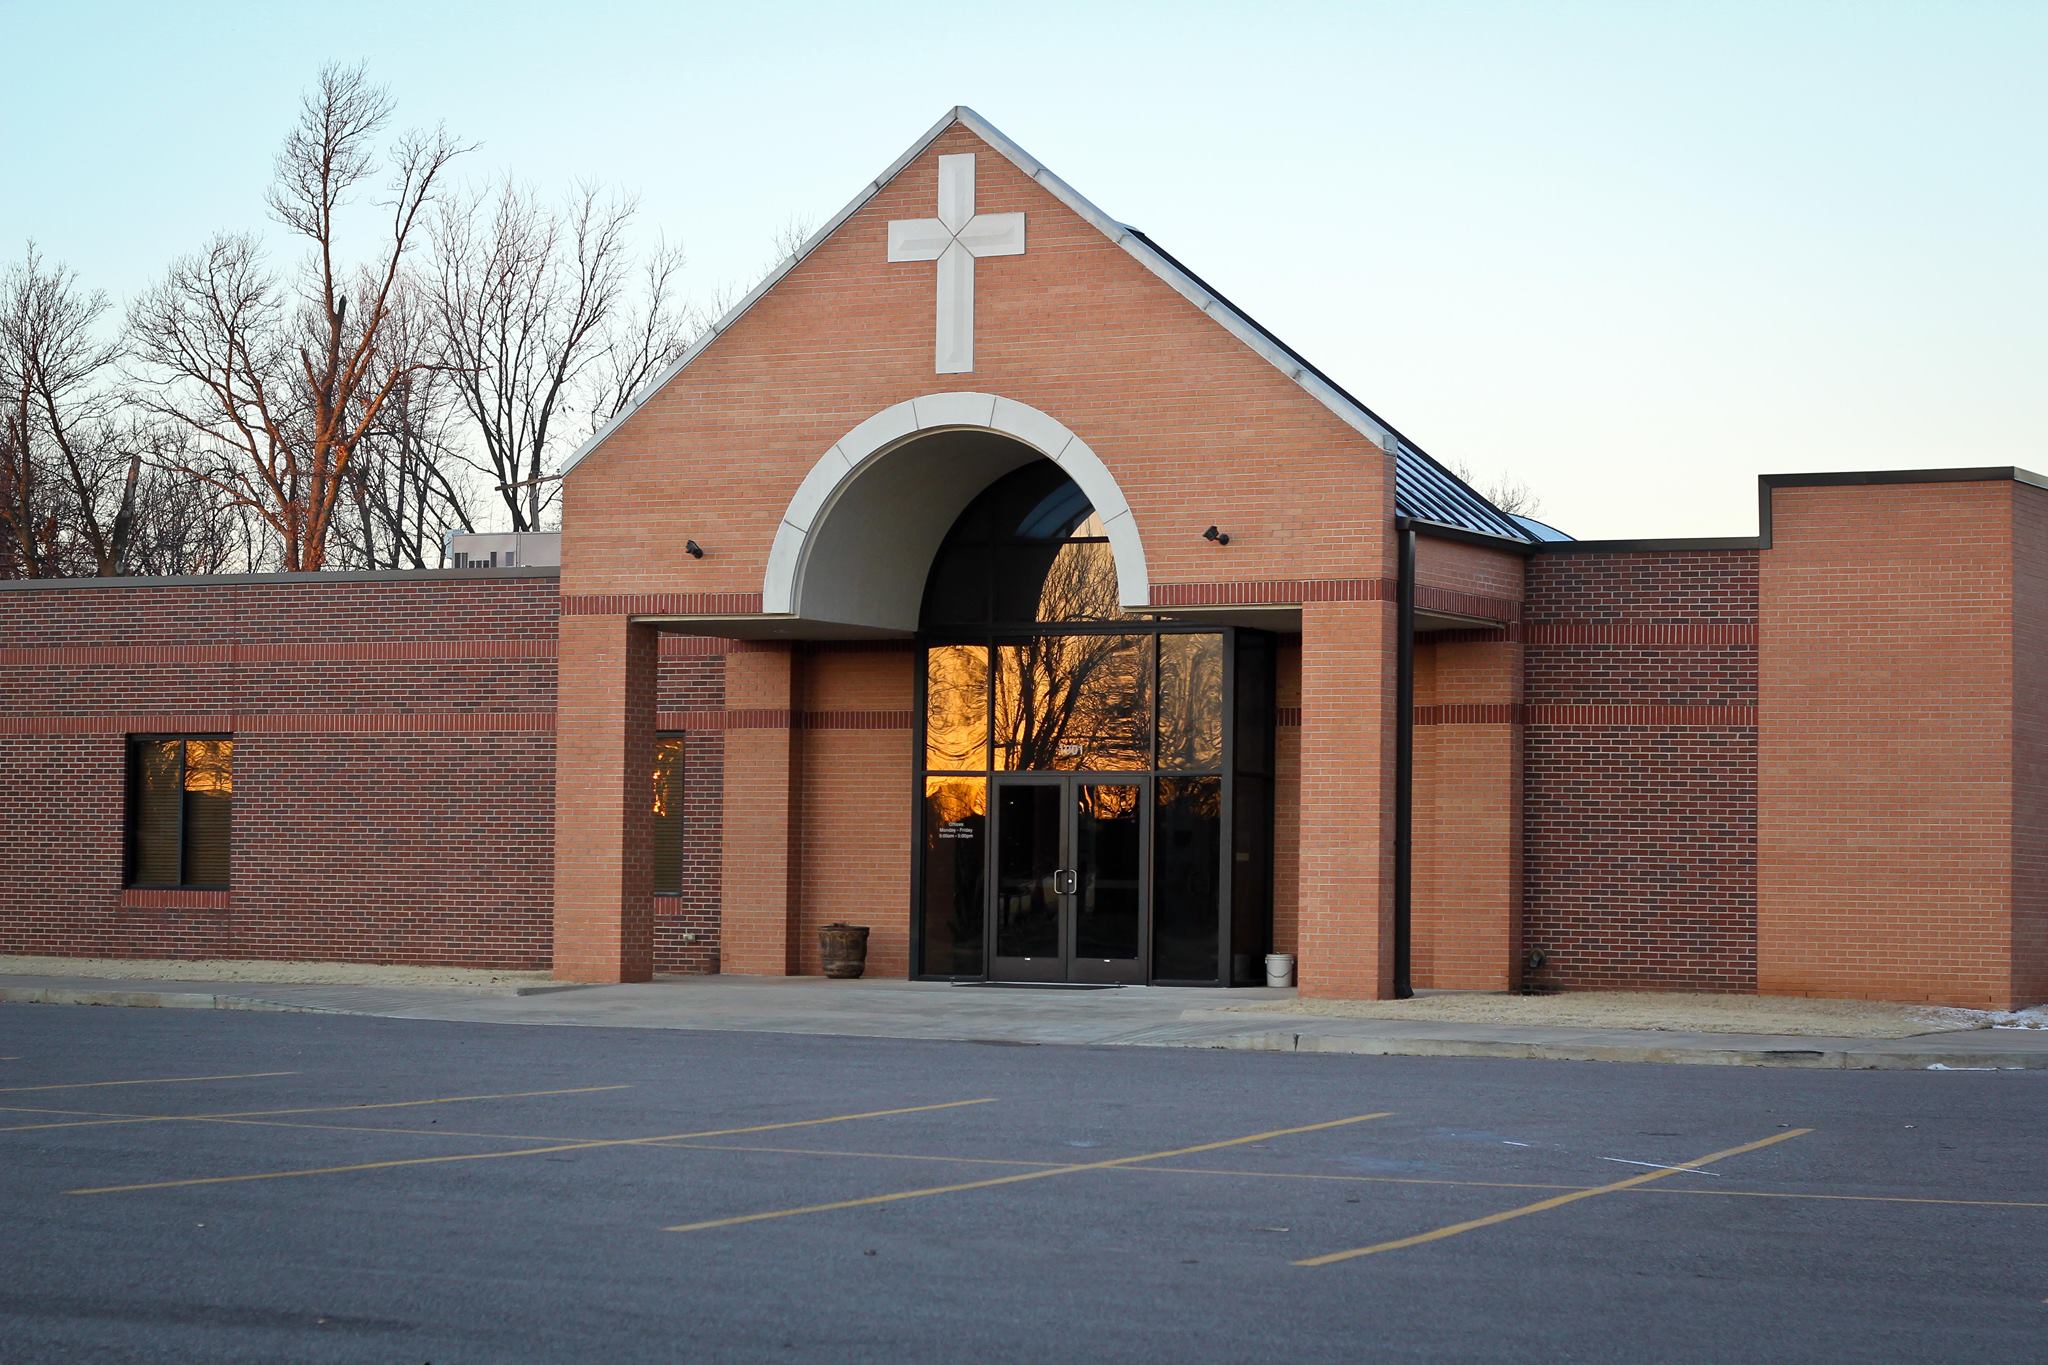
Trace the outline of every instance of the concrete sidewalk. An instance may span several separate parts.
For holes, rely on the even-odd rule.
[[[897,981],[827,981],[819,978],[687,977],[629,986],[442,988],[0,976],[0,1002],[319,1012],[460,1022],[745,1031],[1027,1044],[1187,1047],[1235,1050],[1867,1069],[2048,1069],[2048,1029],[1986,1029],[1889,1039],[1829,1038],[1341,1018],[1243,1010],[1246,1004],[1290,1001],[1293,991],[1138,988],[1099,990],[1024,989]]]

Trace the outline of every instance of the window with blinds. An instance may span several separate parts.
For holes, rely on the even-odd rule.
[[[128,884],[139,887],[225,889],[229,882],[234,740],[226,737],[141,737],[130,739],[127,816]]]
[[[663,735],[657,739],[652,787],[653,839],[653,890],[655,894],[678,894],[682,891],[683,865],[683,737]]]

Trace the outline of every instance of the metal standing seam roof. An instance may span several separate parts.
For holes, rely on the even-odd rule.
[[[1067,207],[1105,235],[1362,434],[1396,456],[1397,515],[1526,545],[1537,539],[1516,520],[1502,512],[1258,322],[1219,294],[1144,234],[1107,215],[971,109],[958,105],[699,337],[669,369],[641,390],[562,464],[566,474],[701,353],[784,276],[917,157],[947,128],[961,123]]]

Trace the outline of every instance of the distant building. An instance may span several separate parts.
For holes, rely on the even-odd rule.
[[[559,567],[561,560],[561,531],[538,531],[533,532],[481,533],[452,533],[448,535],[445,547],[448,567],[459,568],[531,567]]]

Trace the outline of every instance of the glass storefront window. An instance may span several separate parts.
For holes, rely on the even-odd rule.
[[[1219,900],[1222,840],[1221,826],[1222,782],[1220,777],[1160,778],[1156,782],[1154,841],[1153,925],[1153,976],[1162,980],[1207,981],[1217,978],[1219,966]]]
[[[995,768],[1011,771],[1138,771],[1150,768],[1150,637],[1121,635],[1041,635],[1022,642],[997,645],[994,686]]]
[[[923,811],[924,893],[922,911],[922,967],[927,974],[976,976],[985,972],[985,893],[987,824],[987,779],[978,777],[927,777],[924,782]]]
[[[1222,767],[1224,661],[1222,636],[1213,634],[1170,634],[1161,636],[1158,672],[1159,724],[1157,767],[1163,771],[1213,771]]]
[[[1242,716],[1227,717],[1226,699],[1270,713],[1270,690],[1244,694],[1244,632],[1180,627],[1125,616],[1103,521],[1057,464],[1033,460],[998,479],[967,505],[933,559],[920,622],[925,637],[916,971],[933,977],[992,976],[1011,981],[1221,982],[1262,949],[1267,920],[1237,922],[1238,906],[1265,905],[1267,802],[1241,803],[1246,774]],[[1226,756],[1237,767],[1226,803]]]
[[[926,707],[926,767],[931,770],[981,770],[988,767],[988,648],[980,645],[944,645],[927,650]]]

